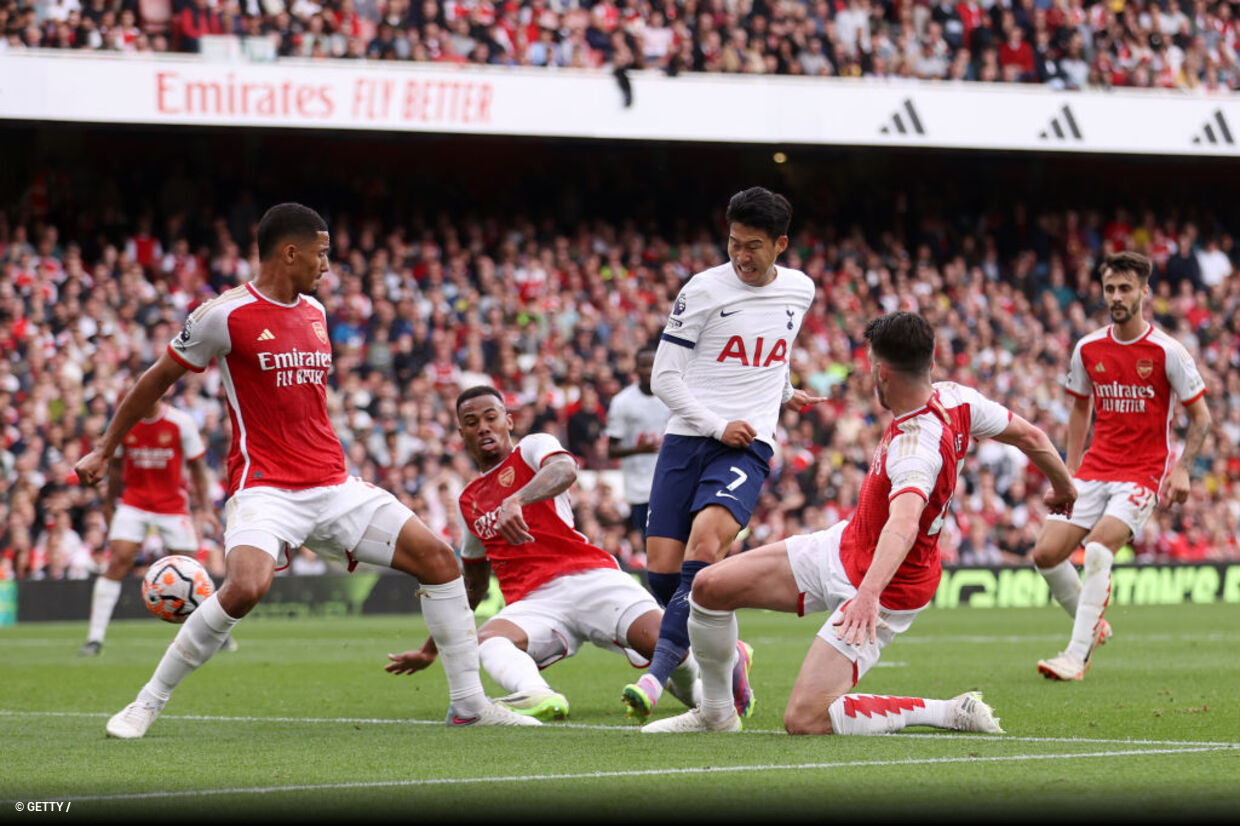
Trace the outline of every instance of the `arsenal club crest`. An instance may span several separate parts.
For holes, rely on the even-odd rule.
[[[1147,359],[1139,359],[1136,364],[1136,370],[1139,377],[1143,380],[1148,380],[1152,375],[1154,368],[1153,360]]]
[[[163,431],[159,433],[158,440],[161,445],[167,444],[171,442],[172,438],[172,434],[167,431]]]
[[[515,476],[515,471],[511,466],[501,471],[497,478],[498,483],[503,487],[510,487],[513,483]]]
[[[329,339],[324,325],[322,322],[314,321],[311,326],[316,336],[322,344],[327,344]]]

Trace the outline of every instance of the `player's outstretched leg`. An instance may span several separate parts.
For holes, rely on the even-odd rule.
[[[518,648],[509,638],[502,636],[490,636],[478,645],[479,657],[483,670],[509,694],[495,700],[497,704],[517,713],[546,722],[567,719],[570,705],[564,695],[554,691],[542,676],[536,664],[528,653]]]
[[[879,695],[849,694],[836,699],[828,709],[833,733],[845,735],[865,735],[890,733],[918,725],[965,732],[1003,733],[999,719],[994,716],[993,709],[983,701],[981,692],[967,692],[947,700]]]
[[[97,656],[101,651],[108,626],[122,589],[122,582],[100,574],[96,579],[93,586],[89,619],[88,639],[79,651],[79,656]]]
[[[239,619],[229,616],[221,606],[218,592],[207,599],[184,623],[163,656],[150,681],[140,690],[137,699],[107,721],[106,731],[109,736],[124,739],[141,738],[161,712],[177,685],[218,651]]]
[[[690,646],[687,628],[690,595],[694,578],[709,563],[691,560],[683,563],[680,585],[665,609],[660,627],[659,637],[650,666],[638,681],[625,687],[621,697],[627,707],[626,714],[631,720],[644,721],[652,713],[672,672],[683,660]]]
[[[1072,638],[1067,648],[1057,656],[1038,663],[1038,671],[1049,679],[1061,681],[1082,680],[1096,647],[1111,637],[1111,628],[1102,616],[1109,601],[1113,554],[1104,544],[1091,542],[1086,545],[1083,586],[1073,628]]]

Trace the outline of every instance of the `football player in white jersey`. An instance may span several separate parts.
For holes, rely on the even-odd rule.
[[[646,519],[657,455],[671,414],[665,403],[655,395],[651,386],[655,351],[648,347],[636,355],[636,369],[638,381],[624,388],[612,398],[607,415],[608,459],[619,459],[624,488],[623,495],[630,508],[630,523],[634,529],[640,531],[644,540],[646,533]]]
[[[655,356],[651,387],[672,413],[658,456],[647,521],[647,566],[652,592],[666,607],[651,668],[621,693],[631,719],[643,721],[651,714],[672,671],[688,653],[688,598],[696,572],[724,557],[741,529],[747,524],[769,469],[781,407],[787,403],[798,408],[826,400],[791,386],[788,360],[801,324],[815,296],[815,283],[806,274],[774,263],[787,246],[792,209],[785,197],[755,186],[734,194],[726,211],[729,262],[693,275],[677,296]],[[745,717],[753,706],[747,676],[752,651],[738,643],[734,664],[737,711]]]

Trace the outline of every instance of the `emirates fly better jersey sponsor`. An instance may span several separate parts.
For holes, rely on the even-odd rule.
[[[938,542],[956,487],[959,468],[968,450],[970,439],[990,438],[1006,430],[1012,412],[974,390],[948,381],[934,384],[934,394],[926,406],[895,419],[886,428],[859,492],[856,510],[841,536],[840,555],[851,584],[859,587],[872,562],[879,538],[888,518],[891,499],[910,490],[926,500],[914,544],[880,597],[881,604],[891,610],[914,610],[931,602],[942,576]]]
[[[117,450],[116,457],[122,460],[122,477],[124,488],[121,500],[123,504],[152,513],[181,515],[188,514],[188,487],[184,472],[185,462],[199,459],[206,451],[198,430],[190,416],[180,410],[164,405],[156,417],[139,421],[128,433]]]
[[[233,429],[228,462],[228,495],[253,486],[299,489],[340,484],[347,478],[343,449],[331,425],[326,406],[326,380],[333,361],[324,312],[321,303],[304,294],[291,304],[281,304],[264,297],[250,284],[244,284],[202,305],[189,316],[180,335],[169,344],[169,355],[188,369],[201,372],[214,357],[220,369]]]
[[[591,544],[584,535],[575,530],[569,494],[566,490],[553,498],[523,507],[522,513],[535,542],[515,545],[509,543],[495,528],[496,512],[504,500],[529,482],[549,456],[567,452],[551,434],[535,433],[521,439],[506,459],[468,484],[458,499],[467,534],[461,556],[466,561],[486,558],[491,564],[506,603],[514,603],[539,586],[563,574],[598,568],[620,568],[611,554]]]
[[[1093,436],[1075,478],[1083,480],[1135,482],[1157,492],[1171,460],[1171,427],[1176,397],[1188,405],[1206,393],[1203,380],[1186,348],[1168,334],[1151,325],[1143,335],[1128,343],[1116,339],[1111,325],[1083,337],[1074,349],[1065,386],[1068,393],[1081,398],[1093,396],[1095,415]]]
[[[776,428],[792,349],[802,322],[815,296],[813,280],[800,271],[777,266],[775,279],[763,287],[752,287],[739,280],[730,262],[696,274],[681,289],[663,332],[662,341],[692,349],[693,357],[684,373],[684,382],[698,403],[727,421],[744,420],[757,430],[757,438],[774,448]],[[696,432],[681,416],[672,414],[666,433],[687,436],[709,436],[713,434]]]

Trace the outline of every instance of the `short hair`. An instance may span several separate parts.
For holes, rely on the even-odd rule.
[[[265,260],[275,253],[280,242],[289,239],[303,241],[311,239],[319,232],[328,232],[328,225],[321,215],[313,209],[300,204],[290,202],[276,205],[266,211],[259,222],[257,233],[260,260]]]
[[[876,357],[900,372],[923,375],[928,374],[933,364],[935,345],[935,336],[933,328],[925,318],[917,314],[901,311],[884,315],[870,321],[865,328],[864,335]]]
[[[762,187],[752,187],[735,193],[730,200],[726,212],[726,221],[761,230],[773,240],[787,235],[792,215],[792,207],[787,198]]]
[[[1143,284],[1148,283],[1152,273],[1152,260],[1146,256],[1136,252],[1127,250],[1107,255],[1104,259],[1100,271],[1102,278],[1111,273],[1131,273]]]
[[[458,417],[459,418],[461,408],[463,404],[471,399],[487,395],[491,395],[500,400],[503,405],[503,396],[501,392],[493,386],[487,385],[476,385],[461,392],[457,397],[455,406]]]

